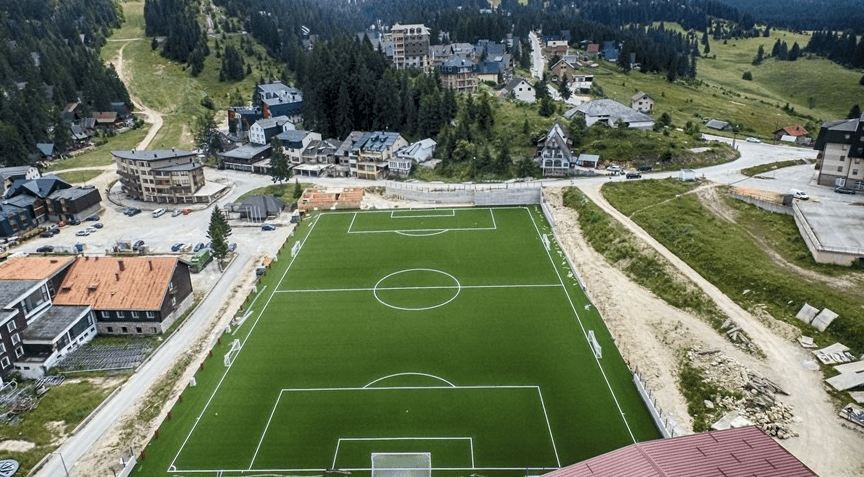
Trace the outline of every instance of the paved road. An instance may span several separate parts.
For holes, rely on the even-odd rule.
[[[542,79],[544,68],[545,70],[545,62],[540,45],[540,39],[535,32],[529,32],[529,39],[532,50],[532,59],[533,59],[531,71],[534,78],[538,79]]]
[[[237,275],[260,251],[274,252],[287,236],[287,228],[265,233],[256,228],[236,228],[231,240],[237,240],[239,256],[199,307],[155,355],[132,376],[122,388],[99,412],[94,418],[75,435],[69,438],[59,449],[70,467],[85,456],[112,423],[119,418],[131,403],[141,398],[142,394],[174,360],[192,344],[199,331],[215,314],[234,282],[243,278]],[[742,157],[734,162],[702,169],[698,173],[718,182],[784,192],[790,187],[802,189],[814,195],[833,194],[828,188],[809,185],[809,178],[812,174],[813,165],[786,169],[777,172],[778,178],[773,180],[750,179],[740,174],[740,169],[758,164],[799,157],[815,158],[815,152],[808,149],[749,143],[737,141]],[[209,219],[209,211],[198,211],[188,216],[151,218],[146,212],[132,218],[124,217],[118,208],[110,208],[102,215],[107,228],[93,236],[93,249],[98,248],[99,233],[110,241],[111,234],[139,237],[153,237],[146,239],[161,253],[170,242],[202,239]],[[233,190],[218,203],[231,202],[248,190],[270,184],[270,178],[233,171],[207,171],[234,183]],[[316,182],[336,187],[384,185],[384,181],[369,181],[350,178],[326,179],[305,178],[303,182]],[[54,456],[36,476],[42,477],[63,476],[60,459]],[[615,180],[625,180],[623,176],[607,177],[602,176],[572,180],[583,186]],[[551,186],[570,184],[571,179],[550,179],[536,182]],[[662,172],[645,175],[658,178],[673,176],[678,172]],[[50,239],[40,239],[29,243],[34,249]],[[710,137],[714,139],[732,142],[726,138]],[[74,239],[70,230],[62,232]]]

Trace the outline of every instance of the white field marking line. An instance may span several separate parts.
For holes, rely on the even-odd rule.
[[[494,213],[492,208],[489,208],[490,215],[492,219],[493,225],[494,230],[497,230],[497,224],[495,220]]]
[[[496,230],[496,227],[467,227],[463,228],[451,228],[443,229],[439,228],[433,229],[394,229],[384,230],[362,231],[349,231],[348,234],[361,234],[384,233],[402,233],[419,232],[464,231],[473,231]]]
[[[404,232],[405,231],[397,231],[393,233],[405,236],[416,237],[425,237],[439,235],[445,233],[449,231],[449,229],[442,229],[436,232],[422,233],[417,234]]]
[[[555,284],[513,284],[491,285],[462,285],[461,289],[485,289],[508,288],[557,288],[565,286],[559,282]],[[373,291],[377,288],[341,288],[319,289],[278,290],[274,293],[303,293],[326,292],[364,292]],[[397,290],[414,290],[437,289],[456,289],[460,287],[454,285],[448,285],[444,286],[429,286],[407,287],[378,287],[377,289],[382,291]]]
[[[412,375],[413,376],[421,376],[428,377],[439,380],[447,384],[452,387],[458,387],[446,379],[445,379],[435,375],[425,373],[417,372],[403,372],[389,375],[376,379],[362,387],[367,388],[371,386],[376,383],[389,378],[395,377]]]
[[[282,396],[284,390],[280,391],[276,401],[272,409],[266,425],[255,451],[249,466],[247,470],[251,470],[253,465],[270,425],[274,415],[277,409]]]
[[[436,471],[466,471],[475,470],[498,471],[523,471],[527,470],[538,471],[551,471],[560,469],[557,467],[476,467],[470,468],[448,467],[432,467],[431,470]],[[274,477],[270,474],[249,474],[249,469],[176,469],[168,472],[197,473],[201,473],[214,474],[220,472],[241,473],[248,477]],[[275,472],[283,473],[290,472],[326,472],[333,469],[317,468],[292,468],[288,469],[256,469],[252,472],[272,473]],[[371,471],[371,468],[348,468],[339,470],[348,471]]]
[[[547,426],[547,430],[549,431],[550,437],[555,455],[557,464],[560,469],[561,463],[558,453],[557,448],[551,428],[551,426],[542,393],[538,385],[536,388],[538,393],[546,422]]]
[[[391,211],[391,219],[414,218],[439,217],[455,217],[455,210],[451,208],[452,209],[441,208],[443,209],[395,209]],[[451,214],[447,215],[443,214],[439,215],[428,214],[414,215],[393,215],[400,211],[411,212],[418,212],[422,210],[432,211],[432,210],[444,212],[449,210]]]
[[[370,438],[339,438],[337,444],[332,464],[330,469],[336,469],[336,464],[338,456],[338,452],[342,441],[389,441],[412,440],[419,440],[423,441],[428,440],[468,440],[471,457],[471,461],[472,469],[474,465],[473,438],[469,437],[374,437]],[[373,455],[378,455],[382,454],[393,455],[423,454],[419,452],[412,453],[373,453]]]
[[[554,271],[558,277],[567,299],[576,317],[585,338],[588,346],[591,347],[588,335],[573,302],[554,261],[549,250],[545,250],[546,254],[549,259]],[[633,442],[637,442],[626,418],[608,379],[601,363],[594,353],[592,348],[592,356],[594,356],[596,364],[599,368],[617,408],[627,430],[630,435]],[[533,216],[528,208],[525,208],[526,213],[528,214],[539,236],[541,235],[540,231]]]
[[[176,461],[197,427],[198,424],[208,408],[234,364],[239,353],[238,354],[225,371],[213,391],[207,402],[183,442],[169,467],[175,467]],[[259,313],[252,326],[247,333],[246,337],[241,344],[241,350],[251,335],[264,312],[268,307],[270,302],[299,254],[292,258],[288,266],[276,286],[271,292],[270,296],[262,309]],[[301,245],[301,249],[306,240],[310,237],[321,216],[317,215],[312,225]]]
[[[349,234],[352,233],[351,229],[352,229],[354,221],[356,220],[357,215],[356,211],[353,215],[353,217],[349,225],[348,232]]]
[[[434,269],[418,268],[395,271],[389,274],[380,279],[375,285],[373,291],[373,295],[378,302],[383,305],[391,308],[406,311],[422,311],[437,308],[448,304],[457,298],[461,292],[462,287],[458,279],[449,273]],[[456,286],[454,295],[447,300],[433,306],[421,307],[401,307],[393,305],[381,299],[378,295],[379,285],[391,277],[397,275],[416,271],[427,272],[432,272],[447,276],[455,282]],[[447,289],[454,289],[450,285]]]

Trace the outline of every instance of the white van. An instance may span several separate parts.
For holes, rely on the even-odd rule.
[[[158,209],[154,210],[152,214],[154,218],[160,217],[162,215],[166,213],[167,209],[163,208]]]

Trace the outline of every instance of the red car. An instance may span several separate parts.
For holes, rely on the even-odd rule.
[[[188,209],[183,209],[182,213],[184,214],[182,215],[187,215],[191,213],[192,211],[192,209],[186,208]]]

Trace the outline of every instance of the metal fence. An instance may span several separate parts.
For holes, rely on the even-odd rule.
[[[490,183],[463,183],[459,184],[441,183],[412,183],[392,181],[386,181],[385,185],[388,189],[401,190],[408,190],[422,192],[434,192],[477,191],[507,190],[512,189],[538,189],[542,187],[541,181],[533,181]]]

